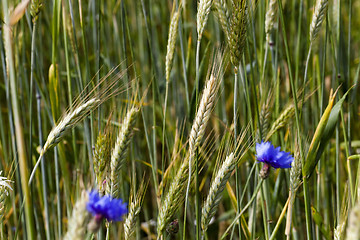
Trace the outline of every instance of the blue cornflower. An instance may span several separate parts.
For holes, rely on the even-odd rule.
[[[263,162],[265,163],[264,168],[268,169],[264,169],[266,174],[264,175],[266,179],[269,169],[269,165],[275,168],[291,168],[291,164],[294,160],[290,153],[282,151],[280,151],[280,147],[275,148],[271,143],[272,142],[263,142],[263,140],[260,144],[256,142],[256,157],[258,161]]]
[[[93,216],[99,220],[105,218],[109,221],[118,221],[122,220],[122,216],[127,213],[127,204],[125,203],[120,199],[114,199],[107,195],[100,197],[99,193],[95,190],[89,193],[89,200],[87,204],[87,209]]]

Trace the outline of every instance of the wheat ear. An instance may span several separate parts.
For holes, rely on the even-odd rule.
[[[326,15],[327,10],[328,6],[328,0],[317,0],[317,1],[314,12],[312,17],[312,21],[310,27],[310,41],[311,43],[315,40],[320,29],[320,27]]]
[[[274,133],[281,128],[284,127],[293,116],[295,112],[294,104],[289,104],[281,113],[277,119],[275,120],[266,136],[266,141],[269,140]]]
[[[209,79],[206,84],[196,116],[194,121],[189,139],[189,154],[181,165],[175,177],[171,183],[169,189],[159,210],[158,219],[158,228],[157,226],[158,237],[160,237],[165,229],[167,224],[170,222],[171,218],[184,198],[183,192],[186,186],[186,180],[190,177],[191,179],[194,173],[193,168],[191,168],[191,174],[189,175],[189,162],[193,162],[190,160],[195,156],[195,152],[196,148],[199,144],[204,134],[206,125],[209,119],[212,107],[213,107],[215,100],[216,93],[218,88],[217,77],[213,74],[211,74]]]
[[[221,167],[217,173],[211,184],[210,190],[204,205],[202,209],[201,223],[201,227],[204,235],[205,231],[206,232],[211,219],[215,215],[218,206],[220,202],[222,195],[221,195],[225,187],[227,182],[231,175],[231,173],[234,169],[236,165],[236,159],[233,152],[231,154],[227,156]]]
[[[47,151],[53,146],[60,142],[60,141],[70,129],[72,129],[77,123],[83,119],[92,111],[100,105],[101,101],[99,98],[91,98],[91,99],[82,104],[74,109],[64,116],[58,124],[51,130],[43,147],[40,152],[39,158],[34,167],[30,176],[29,181],[29,185],[30,185],[34,176],[35,172],[39,165],[42,158],[46,151]]]
[[[288,206],[288,211],[286,225],[285,234],[288,235],[290,234],[292,218],[292,211],[295,200],[297,190],[301,183],[300,179],[300,175],[302,170],[300,154],[299,148],[297,146],[294,157],[294,161],[292,162],[292,166],[290,170],[290,181],[289,198],[290,198]]]
[[[5,204],[6,198],[8,195],[8,189],[12,190],[10,183],[11,181],[9,180],[5,177],[1,176],[2,171],[0,171],[0,222],[1,222],[3,217],[5,213]]]
[[[94,170],[96,177],[99,193],[104,194],[105,189],[103,183],[107,174],[107,171],[110,160],[110,153],[111,153],[110,149],[111,139],[107,132],[106,134],[99,133],[95,146],[94,151],[94,156],[93,160],[94,166]]]
[[[133,236],[135,232],[136,228],[136,222],[141,209],[142,204],[145,194],[147,186],[143,183],[142,183],[137,193],[135,198],[131,197],[130,199],[129,212],[126,219],[125,218],[124,226],[124,230],[125,240],[131,239]]]
[[[232,64],[236,67],[238,67],[241,59],[244,48],[246,36],[246,25],[247,21],[246,16],[246,1],[244,0],[238,0],[233,3],[233,11],[231,19],[230,28],[230,32],[228,38],[228,42],[230,49],[230,57]]]
[[[170,81],[170,74],[173,60],[175,48],[176,40],[177,36],[179,19],[180,13],[180,9],[178,9],[173,15],[170,23],[169,34],[168,38],[167,51],[165,63],[166,81]]]
[[[76,203],[73,209],[71,217],[68,222],[68,230],[64,238],[64,240],[80,240],[85,238],[86,229],[90,218],[90,215],[86,208],[86,207],[88,200],[88,193],[85,191],[83,191],[80,198]]]
[[[220,24],[225,34],[227,40],[229,35],[230,21],[230,16],[226,2],[226,0],[214,0],[214,2],[213,3],[216,9],[216,13],[217,13]]]
[[[271,44],[271,33],[273,32],[275,23],[276,23],[277,13],[278,11],[277,0],[270,0],[269,3],[268,11],[266,12],[265,21],[265,26],[266,40],[268,44]]]
[[[201,40],[204,29],[207,22],[213,0],[200,0],[199,4],[198,2],[197,20],[197,25],[198,41],[200,41]]]
[[[111,190],[111,195],[115,198],[119,198],[119,183],[120,185],[119,177],[120,171],[125,159],[129,143],[132,137],[133,127],[135,123],[136,117],[139,111],[139,109],[133,106],[127,113],[124,119],[118,134],[115,146],[111,154],[110,171]]]
[[[263,140],[269,131],[269,123],[271,116],[271,93],[269,93],[266,99],[262,105],[260,115],[260,124],[261,128],[259,128],[259,134],[261,129],[261,135],[262,139],[260,140]]]

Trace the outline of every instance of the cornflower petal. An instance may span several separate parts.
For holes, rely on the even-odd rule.
[[[109,221],[118,221],[122,220],[122,216],[127,213],[127,204],[125,203],[120,199],[114,199],[107,195],[100,197],[99,193],[97,191],[93,191],[89,193],[89,200],[87,204],[87,210],[94,216],[105,218]]]
[[[291,168],[291,164],[294,160],[290,153],[283,151],[280,150],[280,147],[275,148],[271,143],[272,142],[263,142],[263,141],[260,143],[256,143],[256,157],[259,162],[263,162],[267,164],[268,164],[274,168]]]

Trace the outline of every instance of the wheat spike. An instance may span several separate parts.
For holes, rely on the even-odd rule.
[[[261,128],[259,128],[259,133],[261,129],[261,136],[264,140],[264,137],[268,134],[269,128],[269,123],[271,116],[271,93],[269,93],[266,99],[262,105],[260,115],[260,124]],[[257,142],[259,142],[263,139],[258,139],[259,141]]]
[[[129,143],[132,137],[133,127],[135,123],[136,117],[139,111],[138,107],[132,107],[127,113],[124,119],[118,134],[114,149],[111,154],[110,171],[111,171],[110,175],[111,187],[111,195],[115,198],[119,198],[119,185],[120,183],[119,178],[119,174],[122,166],[125,160],[126,155]]]
[[[33,0],[32,2],[31,0],[30,7],[30,13],[33,18],[33,22],[36,22],[38,18],[38,16],[41,10],[43,5],[41,1],[42,0]]]
[[[168,38],[167,51],[165,64],[166,80],[166,81],[170,81],[170,77],[171,67],[173,60],[175,48],[176,40],[177,36],[179,19],[180,13],[180,9],[178,9],[173,15],[170,24],[169,34]]]
[[[86,208],[86,205],[88,201],[88,193],[85,191],[83,191],[80,198],[76,203],[73,209],[71,217],[69,220],[68,225],[68,230],[64,238],[64,240],[80,240],[85,238],[85,235],[87,227],[90,217],[90,215]]]
[[[101,100],[97,98],[93,98],[76,108],[68,114],[53,128],[49,134],[42,150],[41,151],[40,155],[42,155],[53,146],[57,144],[65,135],[68,131],[69,130],[74,127],[74,125],[80,121],[99,105],[100,101]]]
[[[221,167],[217,173],[211,184],[211,186],[206,200],[204,205],[202,209],[201,223],[201,227],[204,235],[205,231],[206,232],[211,219],[215,215],[222,196],[222,193],[230,176],[236,165],[237,160],[234,155],[234,153],[232,153],[227,156]]]
[[[271,34],[274,29],[274,28],[276,21],[278,9],[277,2],[277,0],[270,0],[269,3],[268,11],[266,12],[265,21],[265,27],[266,39],[267,43],[271,44]]]
[[[215,99],[217,88],[217,79],[212,73],[207,83],[202,96],[197,114],[194,120],[190,134],[189,141],[189,145],[190,161],[195,156],[195,152],[204,134],[206,125],[210,117],[210,114],[215,101]]]
[[[314,12],[312,17],[312,21],[310,27],[310,41],[311,43],[315,40],[320,29],[320,27],[326,15],[327,10],[328,6],[328,0],[317,0],[317,1]]]
[[[145,194],[146,190],[146,186],[142,183],[137,193],[135,198],[131,197],[130,202],[129,208],[129,212],[127,218],[125,219],[124,226],[124,230],[125,240],[131,239],[133,236],[135,232],[136,228],[136,222],[141,209],[141,207]]]
[[[12,189],[9,182],[12,182],[5,177],[1,176],[2,171],[0,171],[0,222],[1,222],[3,217],[5,213],[5,205],[6,197],[8,196],[8,192],[9,188],[11,191]]]
[[[200,41],[201,40],[204,29],[207,22],[213,0],[200,0],[199,4],[198,2],[197,20],[197,27],[198,41]]]
[[[29,183],[30,185],[34,176],[35,172],[39,165],[43,155],[53,146],[60,142],[60,141],[70,129],[72,129],[77,123],[83,119],[92,111],[100,105],[101,101],[97,98],[92,98],[79,106],[69,113],[65,115],[59,123],[53,128],[49,134],[45,143],[42,149],[41,149],[39,157],[33,169],[29,179]]]
[[[294,161],[292,162],[292,166],[290,170],[290,182],[289,199],[290,197],[288,208],[288,212],[287,217],[285,234],[288,235],[290,234],[292,218],[292,210],[295,200],[297,190],[301,183],[300,179],[300,175],[302,170],[300,152],[298,146],[297,148],[294,157]]]
[[[269,140],[274,133],[281,128],[285,126],[295,113],[295,109],[293,104],[289,104],[281,113],[279,117],[275,120],[270,129],[266,137],[266,141]]]
[[[230,24],[230,32],[228,38],[228,42],[230,49],[230,57],[232,64],[236,67],[238,67],[241,59],[244,48],[246,36],[246,21],[247,23],[246,14],[246,0],[236,0],[233,4],[233,11]]]
[[[227,40],[229,35],[230,21],[230,16],[226,2],[226,0],[214,0],[214,2],[213,3],[216,9],[216,13],[217,13],[220,24],[225,34]]]
[[[99,193],[104,194],[105,189],[104,188],[103,183],[107,174],[107,171],[108,165],[110,161],[110,149],[111,139],[106,132],[105,134],[104,134],[100,133],[99,134],[95,145],[93,162],[94,164],[94,171],[96,176]]]
[[[159,210],[158,219],[158,225],[157,230],[159,238],[165,229],[167,224],[170,222],[171,218],[184,198],[184,192],[189,175],[189,170],[190,162],[193,163],[192,159],[194,158],[196,149],[200,143],[205,131],[205,128],[210,116],[211,110],[214,104],[215,100],[216,93],[218,88],[217,77],[213,74],[211,74],[209,79],[203,92],[199,107],[193,124],[189,139],[189,154],[181,165],[175,177],[170,184],[170,187]],[[194,174],[194,168],[191,168],[191,172],[190,177],[192,178]]]

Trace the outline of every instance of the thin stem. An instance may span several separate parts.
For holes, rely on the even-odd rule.
[[[29,187],[27,183],[28,179],[28,166],[26,150],[23,128],[19,108],[18,97],[16,81],[15,76],[15,68],[13,58],[12,46],[11,42],[11,30],[9,26],[9,21],[7,0],[2,1],[4,19],[6,24],[3,25],[4,31],[5,48],[9,73],[10,91],[13,114],[14,114],[15,131],[16,139],[15,137],[18,152],[18,156],[19,162],[21,182],[22,189],[24,193],[26,226],[27,232],[27,236],[29,240],[35,239],[35,233],[34,216],[33,209],[32,200]]]
[[[237,120],[237,113],[238,103],[237,105],[238,93],[238,67],[234,65],[234,97],[233,102],[234,100],[233,107],[233,114],[234,134],[234,146],[237,146],[237,135],[238,131]],[[240,193],[240,170],[238,166],[236,166],[235,176],[236,186],[236,190],[237,208],[237,212],[239,215],[241,206]],[[241,225],[240,218],[238,224],[239,228],[239,235],[241,238]]]
[[[265,179],[260,179],[260,181],[257,186],[250,200],[249,201],[241,211],[235,218],[233,221],[224,233],[221,238],[222,239],[224,239],[227,235],[229,232],[233,227],[239,220],[241,216],[249,207],[256,198],[257,194],[261,188],[262,184],[264,180]]]
[[[298,108],[298,104],[295,86],[293,79],[291,64],[290,59],[290,55],[287,41],[285,24],[282,7],[282,1],[278,0],[279,10],[282,27],[283,37],[285,48],[288,65],[290,82],[294,103],[295,112],[296,124],[298,142],[299,146],[300,155],[303,165],[305,162],[303,152],[302,142],[301,137],[300,120]],[[304,197],[306,209],[305,208],[306,222],[307,236],[308,240],[312,239],[311,223],[310,208],[310,200],[308,194],[305,194],[306,191],[308,191],[308,186],[305,182],[304,187]]]
[[[279,217],[275,227],[269,239],[270,240],[274,240],[276,235],[285,216],[285,214],[288,208],[290,200],[290,196],[287,200]]]
[[[168,97],[169,85],[169,81],[166,81],[165,98],[164,102],[163,119],[162,137],[162,169],[161,169],[164,174],[165,164],[164,158],[165,156],[165,138],[166,120],[167,103]]]

